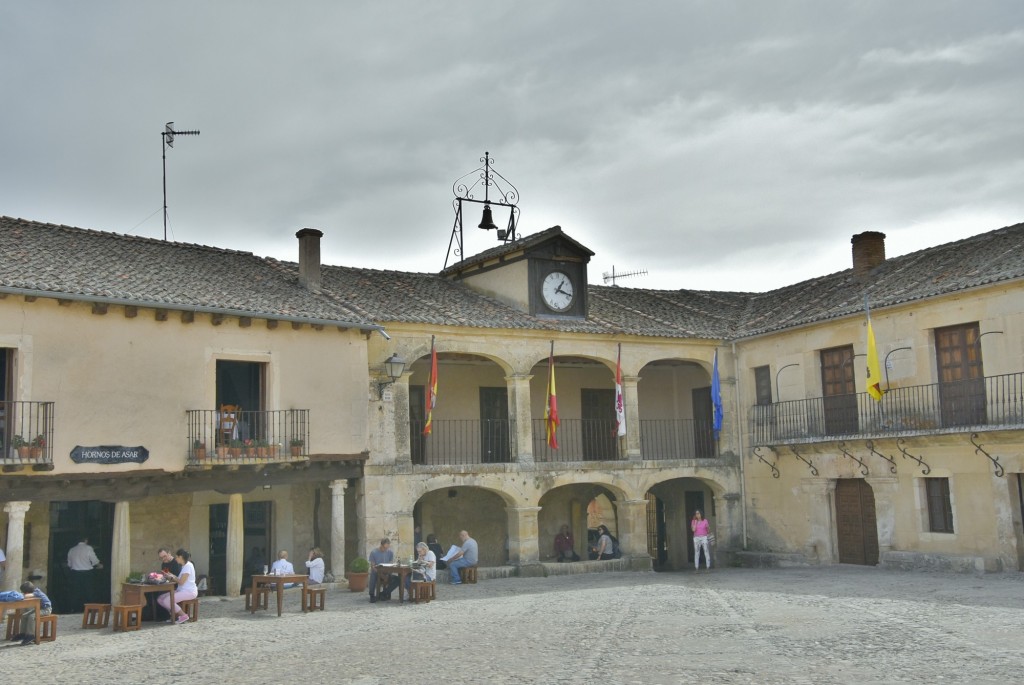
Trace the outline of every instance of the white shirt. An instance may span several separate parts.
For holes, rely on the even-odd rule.
[[[179,585],[177,589],[183,591],[191,591],[197,593],[196,574],[195,568],[191,561],[187,561],[183,566],[177,577],[180,579],[187,574],[187,577],[184,582]]]
[[[6,558],[4,553],[2,549],[0,549],[0,577],[2,577],[4,572],[4,567],[6,564]]]
[[[322,583],[324,578],[325,566],[324,562],[322,558],[318,558],[304,562],[309,570],[309,582],[316,583]]]
[[[291,562],[285,559],[277,559],[272,565],[270,571],[271,574],[280,575],[294,575],[294,568]]]
[[[91,570],[100,564],[93,548],[85,542],[80,542],[69,551],[67,559],[70,569],[74,571],[86,571]]]

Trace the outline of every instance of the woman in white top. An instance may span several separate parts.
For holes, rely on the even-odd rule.
[[[189,552],[183,549],[178,549],[175,555],[176,560],[183,567],[177,575],[167,572],[163,573],[166,579],[176,583],[175,594],[175,603],[172,611],[170,604],[170,593],[161,594],[157,599],[158,603],[171,613],[171,622],[182,623],[187,622],[189,618],[187,613],[183,612],[176,601],[198,598],[198,592],[195,568],[191,561]]]
[[[308,584],[320,584],[324,581],[325,567],[322,552],[318,547],[313,547],[309,553],[309,559],[305,563],[309,573]]]

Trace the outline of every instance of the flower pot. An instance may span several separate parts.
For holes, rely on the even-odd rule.
[[[302,452],[302,446],[290,446],[290,452],[291,456],[301,456]]]
[[[366,590],[368,582],[369,573],[362,573],[348,572],[346,575],[348,582],[350,591],[355,592],[361,592]]]
[[[193,456],[195,460],[206,460],[206,447],[201,447],[199,448],[194,448],[193,452]]]
[[[43,451],[42,447],[29,447],[30,455],[30,459],[41,459]]]
[[[26,446],[16,448],[18,455],[19,459],[24,460],[30,459],[31,453],[31,447]]]
[[[232,447],[227,449],[229,449],[229,453],[232,458],[240,458],[242,455],[242,447]]]
[[[215,448],[218,458],[224,459],[228,458],[229,454],[229,448],[225,446]]]
[[[271,445],[268,447],[269,453],[269,457],[273,458],[277,458],[280,454],[280,445]]]
[[[268,447],[256,447],[256,456],[259,458],[267,458],[268,454]]]

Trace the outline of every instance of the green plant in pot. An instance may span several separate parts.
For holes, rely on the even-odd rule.
[[[349,562],[347,577],[350,591],[357,592],[366,591],[370,566],[368,560],[362,557],[356,557]]]

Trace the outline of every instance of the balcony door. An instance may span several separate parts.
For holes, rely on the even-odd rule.
[[[979,425],[986,423],[986,394],[980,344],[979,325],[974,323],[935,329],[935,342],[942,423],[943,427]]]
[[[615,389],[581,389],[582,438],[583,460],[613,460],[618,458],[617,447],[615,409]]]
[[[850,345],[821,350],[820,354],[821,362],[824,426],[826,435],[840,435],[857,433],[859,428],[856,390],[853,365],[853,346]]]
[[[694,425],[694,456],[698,458],[709,458],[715,456],[715,451],[713,404],[711,393],[711,386],[696,388],[691,391]]]
[[[504,387],[480,387],[479,392],[480,410],[481,463],[510,463],[509,421],[508,404],[508,390]]]
[[[265,408],[265,364],[261,363],[229,360],[218,360],[216,366],[216,404],[218,409],[223,405],[233,405],[241,409],[238,427],[238,438],[242,440],[251,439],[265,439],[269,429],[264,423],[264,418],[261,413]]]

